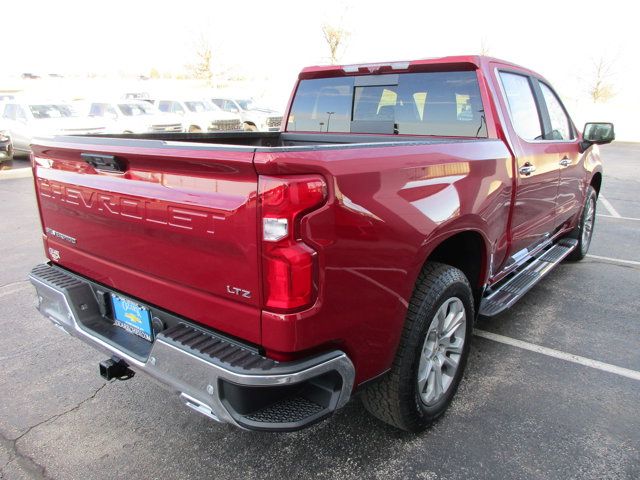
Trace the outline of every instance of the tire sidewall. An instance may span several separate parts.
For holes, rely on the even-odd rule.
[[[595,191],[591,186],[587,191],[586,199],[583,208],[583,210],[580,221],[580,228],[578,232],[579,237],[578,238],[579,242],[580,254],[583,258],[586,255],[589,249],[595,227],[596,212],[597,206],[597,196]],[[594,207],[594,216],[590,238],[586,244],[583,243],[583,233],[585,226],[587,213],[588,211],[588,206],[590,201],[593,201]]]
[[[424,424],[430,423],[443,414],[456,392],[464,371],[469,351],[471,337],[473,329],[474,312],[471,289],[466,282],[458,281],[451,284],[440,293],[437,301],[430,305],[422,304],[420,315],[420,332],[417,343],[413,351],[414,355],[411,372],[413,397],[416,411]],[[465,334],[465,340],[457,371],[447,392],[438,402],[431,406],[427,406],[422,402],[417,386],[417,377],[422,348],[430,325],[437,311],[451,297],[457,297],[463,303],[466,315]]]

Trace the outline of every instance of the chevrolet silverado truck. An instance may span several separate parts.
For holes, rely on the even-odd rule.
[[[105,379],[124,379],[143,371],[164,385],[188,407],[212,419],[253,430],[296,430],[328,417],[359,391],[365,407],[377,418],[406,431],[421,431],[442,415],[457,390],[469,353],[473,324],[478,316],[494,316],[508,308],[564,259],[580,260],[586,255],[593,231],[597,198],[603,181],[599,145],[614,140],[613,124],[589,122],[579,134],[551,83],[529,69],[489,57],[460,56],[405,62],[306,68],[300,73],[280,132],[191,133],[67,136],[38,139],[33,146],[32,163],[44,245],[49,262],[35,267],[29,276],[37,292],[38,309],[59,328],[107,354],[99,369]]]

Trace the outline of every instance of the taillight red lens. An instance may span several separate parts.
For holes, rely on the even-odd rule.
[[[324,204],[327,195],[326,184],[322,177],[314,175],[277,177],[269,176],[260,176],[258,190],[261,208],[263,285],[265,307],[270,309],[287,310],[299,308],[309,305],[313,300],[315,293],[314,281],[316,264],[316,252],[302,241],[300,231],[300,222],[304,215]]]

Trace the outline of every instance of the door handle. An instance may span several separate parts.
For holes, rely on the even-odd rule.
[[[535,166],[528,162],[527,161],[524,165],[519,168],[519,174],[527,176],[535,172],[536,168]]]
[[[572,162],[570,158],[566,157],[564,157],[559,163],[561,166],[566,167],[570,165],[571,165]]]

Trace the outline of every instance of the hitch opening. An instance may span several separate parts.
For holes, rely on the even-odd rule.
[[[131,370],[126,362],[114,356],[113,358],[102,361],[99,365],[99,370],[100,374],[104,379],[109,380],[115,379],[124,380],[132,378],[136,373],[132,370]]]

